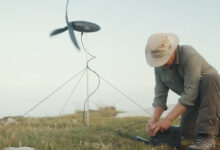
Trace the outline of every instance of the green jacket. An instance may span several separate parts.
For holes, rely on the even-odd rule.
[[[174,64],[170,67],[172,68],[167,69],[160,67],[156,67],[155,70],[155,78],[156,82],[155,91],[155,96],[153,104],[153,107],[159,106],[164,108],[165,111],[167,108],[166,103],[169,89],[182,97],[179,98],[179,102],[185,106],[190,107],[188,106],[193,106],[198,96],[199,90],[200,78],[207,74],[217,73],[217,71],[209,64],[207,62],[192,46],[186,45],[179,45],[176,51],[176,55]]]

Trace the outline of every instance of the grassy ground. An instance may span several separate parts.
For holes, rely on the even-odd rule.
[[[116,130],[119,130],[124,133],[128,136],[138,135],[146,138],[150,136],[148,136],[145,131],[145,127],[146,123],[150,118],[138,117],[116,118],[114,117],[118,112],[114,108],[108,107],[110,108],[101,108],[97,111],[92,111],[90,114],[91,120],[91,124],[89,128],[83,125],[82,118],[82,112],[77,112],[76,114],[59,117],[49,118],[26,118],[16,117],[18,123],[9,127],[6,131],[0,134],[0,148],[1,150],[6,147],[13,147],[28,146],[36,148],[38,150],[167,150],[172,149],[166,146],[155,147],[147,146],[142,143],[135,142],[124,137],[122,137],[116,134]],[[138,122],[140,123],[129,128],[125,128],[128,126]],[[174,124],[178,124],[177,120]]]

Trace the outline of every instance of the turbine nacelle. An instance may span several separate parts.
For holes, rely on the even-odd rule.
[[[75,37],[74,30],[82,33],[87,32],[95,32],[100,30],[100,26],[94,23],[86,21],[75,21],[69,22],[68,17],[68,10],[67,12],[68,8],[69,0],[67,0],[66,9],[66,13],[65,17],[67,26],[63,28],[56,29],[50,33],[50,36],[53,36],[61,33],[66,31],[67,30],[68,30],[70,38],[72,42],[76,47],[79,51],[80,49],[80,48],[77,41]]]
[[[70,24],[73,28],[73,30],[84,33],[85,32],[96,32],[100,30],[101,29],[100,26],[94,23],[86,21],[73,21],[71,22],[70,23]],[[68,26],[67,26],[63,28],[56,29],[50,33],[50,36],[53,36],[61,33],[66,31],[67,29],[68,31]]]

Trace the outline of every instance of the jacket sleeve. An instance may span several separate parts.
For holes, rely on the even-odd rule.
[[[161,81],[160,76],[158,70],[157,72],[155,68],[155,94],[154,101],[152,105],[154,107],[161,107],[165,110],[167,110],[167,105],[166,105],[168,93],[169,90],[167,86]]]
[[[185,52],[183,64],[184,76],[184,92],[182,93],[180,98],[179,101],[182,105],[189,107],[190,106],[194,106],[194,104],[198,96],[200,80],[201,76],[201,62],[199,58],[199,54],[190,46],[187,46]]]

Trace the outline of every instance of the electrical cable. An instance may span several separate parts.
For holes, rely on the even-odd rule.
[[[129,125],[127,126],[125,126],[120,128],[127,129],[128,129],[139,124],[146,123],[148,123],[148,121],[144,120],[140,121]],[[109,128],[103,128],[105,127],[97,129],[98,132],[103,130],[108,129],[109,131]]]
[[[147,121],[145,119],[144,121],[140,121],[130,125],[124,127],[122,128],[127,129],[134,126],[139,125],[137,124],[147,123]]]
[[[81,34],[81,42],[84,50],[88,55],[92,57],[87,62],[87,66],[77,74],[71,78],[62,85],[55,90],[45,98],[41,101],[35,105],[33,107],[23,114],[23,118],[25,116],[32,111],[38,106],[45,101],[54,94],[62,88],[68,83],[76,77],[83,72],[83,73],[80,78],[73,90],[71,94],[67,100],[63,108],[60,113],[60,116],[62,113],[69,101],[75,91],[81,80],[84,74],[86,69],[90,70],[92,72],[96,75],[98,79],[98,83],[97,87],[93,90],[86,99],[84,103],[83,116],[83,122],[85,126],[85,113],[86,103],[87,103],[89,98],[97,91],[100,85],[100,79],[102,79],[104,81],[116,90],[121,94],[131,101],[132,102],[137,106],[143,110],[143,111],[151,116],[153,115],[149,112],[147,110],[137,103],[132,99],[124,93],[118,88],[111,83],[106,80],[97,73],[97,72],[90,68],[89,63],[92,60],[96,58],[95,56],[88,52],[84,45],[82,38],[83,34],[83,31]],[[136,125],[140,123],[146,122],[147,121],[143,121],[130,125],[127,127],[126,128]],[[7,129],[3,129],[3,131],[0,131],[0,133],[6,130]]]
[[[89,59],[91,60],[88,60],[87,65],[88,67],[89,61],[90,61],[93,59],[97,58],[96,57],[90,53],[88,51],[85,47],[83,41],[83,39],[82,38],[84,33],[82,31],[81,34],[81,41],[83,49],[86,53],[89,53],[87,54],[93,58]]]
[[[85,110],[86,104],[91,96],[97,91],[100,85],[100,79],[101,79],[107,83],[127,98],[136,105],[142,109],[148,114],[150,114],[151,117],[153,115],[150,113],[132,99],[125,94],[119,89],[109,82],[107,81],[98,74],[97,72],[90,68],[89,63],[96,58],[95,56],[88,52],[84,45],[82,38],[83,34],[83,32],[81,32],[81,40],[84,51],[91,57],[87,62],[87,66],[77,74],[71,78],[62,85],[59,87],[46,97],[35,105],[22,115],[22,117],[24,117],[32,111],[42,103],[46,101],[46,100],[57,92],[61,89],[68,83],[74,79],[76,77],[83,72],[83,73],[80,78],[70,95],[67,100],[63,108],[60,112],[60,116],[62,114],[65,108],[69,102],[72,96],[79,84],[81,80],[85,73],[86,69],[87,69],[92,72],[96,75],[98,79],[98,83],[96,88],[90,93],[84,102],[83,117],[83,122],[85,126]],[[73,43],[77,48],[78,49],[80,49],[75,38],[74,31],[73,33],[73,28],[71,24],[72,23],[68,21],[68,15],[67,10],[69,2],[69,0],[67,0],[66,9],[66,18],[67,28],[71,39]],[[136,125],[145,122],[143,121],[130,125],[125,128],[129,128]],[[5,131],[8,127],[7,127],[0,131],[0,133],[1,133]],[[62,31],[67,29],[65,28],[66,29],[62,29]],[[61,30],[58,31],[61,32]]]
[[[83,38],[82,40],[83,35],[83,31],[81,34],[81,40],[82,46],[84,50],[88,55],[92,57],[93,58],[90,58],[87,62],[87,67],[86,68],[88,69],[96,75],[98,79],[98,83],[97,87],[93,90],[94,91],[90,93],[84,102],[83,115],[83,122],[85,126],[85,113],[86,103],[87,103],[89,98],[97,91],[100,85],[100,78],[98,73],[92,69],[90,68],[89,63],[90,61],[96,58],[95,56],[88,52],[84,45]]]
[[[85,126],[85,113],[86,103],[87,103],[89,98],[97,91],[100,85],[100,78],[98,74],[94,71],[90,69],[89,70],[93,72],[97,75],[98,79],[98,84],[94,91],[91,93],[89,95],[84,102],[83,116],[83,122]]]
[[[95,57],[95,56],[88,52],[84,45],[82,38],[83,34],[83,31],[81,34],[81,40],[82,46],[85,52],[92,57],[92,58],[87,61],[87,68],[94,73],[95,73],[98,79],[98,84],[96,88],[87,98],[84,103],[83,116],[83,122],[85,126],[85,110],[86,104],[88,100],[88,98],[96,92],[100,85],[100,79],[101,79],[107,83],[115,89],[124,96],[132,102],[137,106],[140,108],[146,113],[151,116],[152,116],[152,114],[140,105],[137,103],[132,99],[124,93],[118,88],[111,83],[106,80],[102,77],[96,72],[89,67],[89,62],[97,57]]]

